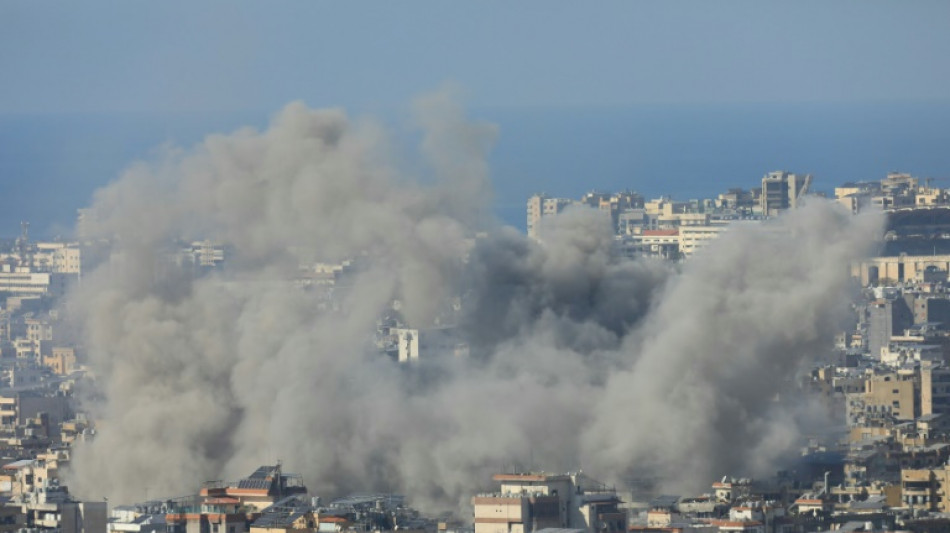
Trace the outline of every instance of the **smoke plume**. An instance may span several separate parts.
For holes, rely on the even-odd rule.
[[[74,492],[124,502],[194,492],[201,480],[234,479],[280,458],[287,470],[302,473],[312,493],[330,496],[353,490],[402,490],[418,505],[457,508],[497,470],[514,464],[553,471],[583,468],[595,476],[623,478],[646,470],[663,481],[686,480],[701,488],[722,472],[761,473],[798,441],[797,419],[775,397],[798,367],[829,345],[849,290],[847,263],[865,252],[880,230],[876,217],[853,217],[818,201],[769,225],[732,229],[677,271],[660,262],[627,260],[617,255],[608,218],[591,209],[574,209],[545,222],[538,243],[486,217],[491,196],[486,159],[496,132],[491,125],[468,122],[452,98],[441,93],[422,99],[415,108],[422,132],[421,163],[408,172],[379,123],[293,102],[276,115],[266,129],[211,136],[191,149],[170,149],[155,161],[136,164],[98,194],[80,229],[84,239],[109,241],[110,254],[68,299],[69,314],[80,324],[98,388],[85,405],[100,423],[96,439],[76,447],[69,483]],[[468,356],[444,354],[414,365],[400,365],[381,353],[373,337],[380,321],[391,319],[419,328],[451,326]],[[171,261],[178,243],[210,238],[228,246],[225,269],[200,275]],[[331,289],[298,286],[301,265],[352,260],[351,272]]]

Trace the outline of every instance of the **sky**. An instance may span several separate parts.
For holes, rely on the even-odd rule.
[[[394,123],[406,121],[414,98],[450,83],[473,118],[497,124],[499,133],[491,159],[497,209],[508,224],[523,225],[524,200],[537,191],[573,198],[589,190],[637,189],[648,195],[701,196],[737,186],[752,187],[765,172],[779,169],[815,173],[817,187],[828,189],[841,180],[876,179],[895,169],[930,178],[950,175],[950,134],[944,126],[950,118],[950,31],[950,2],[690,2],[564,2],[560,1],[484,2],[403,1],[399,2],[89,1],[80,3],[0,0],[0,236],[17,232],[18,220],[32,220],[35,231],[50,235],[69,234],[77,208],[87,205],[94,191],[113,180],[135,160],[152,158],[158,145],[193,146],[209,133],[233,131],[245,124],[260,128],[287,103],[300,99],[314,108],[342,107],[354,116],[373,115]],[[413,135],[400,125],[395,135]]]
[[[0,6],[0,113],[170,112],[272,110],[297,98],[316,106],[336,105],[364,109],[397,106],[449,79],[465,88],[472,105],[515,106],[621,105],[651,103],[923,101],[947,100],[950,4],[943,2],[565,2],[561,1],[493,2],[408,1],[404,2],[108,2],[95,0],[88,2],[5,1]]]

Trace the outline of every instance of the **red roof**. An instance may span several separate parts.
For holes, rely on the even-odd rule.
[[[643,230],[642,233],[643,236],[676,236],[680,233],[675,229],[656,229],[654,230]]]

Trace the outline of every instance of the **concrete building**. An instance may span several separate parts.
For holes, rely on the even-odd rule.
[[[761,191],[747,190],[739,188],[732,188],[726,192],[718,195],[717,202],[717,206],[722,209],[737,210],[750,210],[757,205]]]
[[[898,256],[884,256],[874,257],[852,265],[852,276],[860,280],[863,285],[891,284],[924,279],[928,268],[946,272],[950,270],[950,255],[923,255],[915,256],[903,254]]]
[[[165,520],[166,509],[163,502],[156,502],[152,501],[132,506],[119,506],[112,509],[107,527],[108,533],[165,533],[167,526]]]
[[[77,367],[77,363],[75,349],[71,347],[54,347],[49,355],[42,355],[42,365],[50,369],[53,373],[61,376],[71,374]]]
[[[946,469],[935,470],[931,469],[901,469],[901,482],[902,502],[910,509],[941,510],[947,508],[947,504],[942,494],[946,487],[950,487],[945,476]],[[938,473],[940,478],[938,481]]]
[[[262,466],[246,478],[230,483],[208,482],[200,491],[198,495],[206,501],[219,501],[210,505],[230,506],[229,499],[236,500],[237,504],[257,510],[261,510],[270,506],[275,502],[287,496],[307,493],[300,476],[282,473],[280,464],[272,466]],[[219,533],[233,533],[229,531],[223,531]]]
[[[20,531],[25,527],[26,517],[17,506],[9,505],[0,505],[0,533],[14,533]]]
[[[82,502],[72,499],[65,487],[53,486],[36,487],[33,491],[19,495],[11,504],[16,505],[24,516],[23,521],[25,529],[43,533],[107,533],[107,502]]]
[[[804,195],[808,192],[812,179],[810,174],[802,175],[781,171],[775,171],[767,174],[762,178],[762,184],[760,202],[762,213],[767,216],[775,216],[784,210],[796,208]]]
[[[950,299],[943,297],[936,297],[923,295],[919,295],[913,299],[914,324],[936,323],[946,327],[950,326]]]
[[[677,260],[680,256],[679,250],[680,244],[679,230],[675,229],[645,229],[636,234],[619,237],[617,243],[623,255],[630,258],[643,257],[649,257],[668,260]]]
[[[26,316],[24,320],[26,339],[34,343],[35,346],[39,347],[41,341],[49,341],[54,340],[54,323],[47,317],[42,317]]]
[[[723,232],[727,230],[727,226],[682,226],[679,230],[679,252],[684,257],[690,257],[700,249],[711,241],[719,237]]]
[[[886,176],[880,183],[881,192],[887,194],[893,194],[908,191],[915,191],[919,186],[919,179],[907,173],[895,172],[889,172]]]
[[[206,498],[200,502],[196,501],[189,505],[181,505],[165,514],[166,533],[246,533],[248,520],[247,513],[240,510],[241,502],[237,498],[223,497]]]
[[[751,480],[746,478],[736,479],[725,476],[719,481],[712,484],[713,495],[716,501],[720,503],[731,503],[749,497],[751,492]]]
[[[625,191],[620,193],[606,194],[593,192],[589,193],[582,198],[580,202],[591,206],[598,209],[608,215],[610,218],[615,232],[620,232],[621,225],[620,220],[621,214],[633,210],[639,210],[643,208],[644,204],[644,197],[638,193],[631,191]]]
[[[82,261],[81,250],[78,243],[52,242],[37,242],[35,245],[36,249],[32,257],[34,271],[42,272],[63,273],[81,275],[82,269]]]
[[[644,228],[647,223],[646,211],[642,208],[625,210],[618,215],[617,229],[617,233],[621,235],[632,235],[640,233]]]
[[[77,275],[73,274],[32,272],[21,269],[15,270],[8,269],[0,271],[0,293],[6,293],[10,295],[41,295],[60,296],[65,293],[70,283],[78,279]]]
[[[893,336],[903,334],[905,330],[913,325],[914,319],[913,313],[904,298],[900,297],[885,299],[879,299],[867,305],[868,325],[868,345],[870,357],[880,360],[882,351],[888,344]]]
[[[943,346],[934,344],[925,344],[917,342],[917,338],[909,338],[894,336],[888,344],[881,349],[880,360],[883,364],[894,367],[900,367],[910,364],[924,362],[937,363],[943,360],[944,351]]]
[[[921,416],[938,415],[950,420],[950,368],[942,366],[924,365],[920,368],[921,392]]]
[[[872,416],[891,417],[896,420],[913,420],[921,415],[920,396],[920,384],[915,373],[897,372],[871,376],[866,382],[865,391],[862,396],[865,411]]]
[[[618,533],[626,530],[626,515],[617,507],[620,503],[615,490],[607,488],[580,473],[557,475],[541,473],[496,474],[493,479],[501,484],[499,492],[479,495],[472,499],[474,509],[475,533],[531,533],[547,528],[568,528],[581,529],[591,533],[601,532]]]
[[[880,182],[876,181],[868,182],[851,182],[845,183],[835,188],[834,192],[836,201],[851,212],[856,214],[868,207],[872,201],[872,196],[880,194],[881,189]]]
[[[22,391],[20,392],[9,392],[0,397],[0,427],[11,427],[24,424],[29,420],[37,418],[41,414],[46,414],[52,427],[58,427],[63,421],[71,418],[71,411],[67,397],[58,395],[48,395],[38,391]]]
[[[537,194],[528,199],[527,206],[527,233],[530,238],[538,238],[538,232],[541,220],[545,217],[553,216],[562,212],[567,206],[572,204],[573,200],[562,198],[553,198],[543,194]]]

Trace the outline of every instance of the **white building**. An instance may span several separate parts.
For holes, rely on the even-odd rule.
[[[727,230],[727,226],[683,226],[679,228],[679,253],[685,257],[690,257],[698,250],[714,239],[718,238],[723,232]]]
[[[65,293],[70,283],[78,279],[78,274],[43,272],[29,272],[22,268],[14,270],[6,268],[0,272],[0,292],[12,295],[44,295],[59,296]]]
[[[74,243],[48,242],[38,242],[33,257],[34,270],[58,273],[81,274],[82,267],[81,256],[81,250],[78,244]]]

